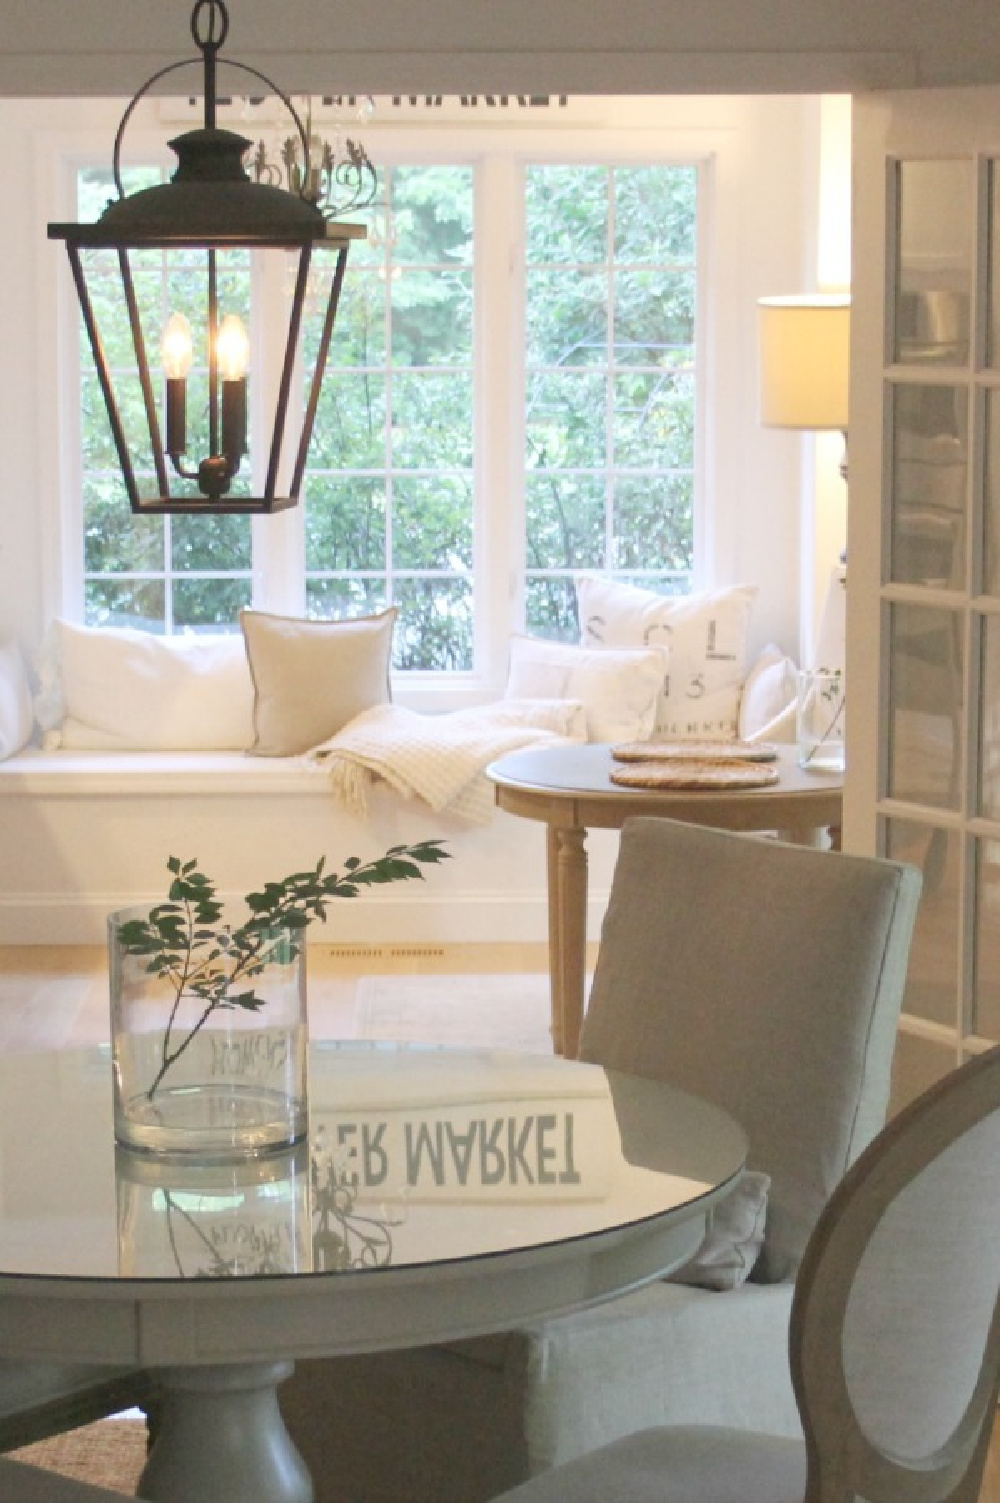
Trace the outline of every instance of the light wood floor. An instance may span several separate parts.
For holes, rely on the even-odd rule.
[[[994,1427],[994,1433],[984,1478],[984,1484],[980,1494],[980,1503],[1000,1503],[1000,1422]]]
[[[107,1042],[110,1034],[106,952],[100,947],[0,947],[0,1049],[20,1052]],[[310,946],[308,951],[309,1031],[317,1038],[352,1038],[355,1031],[358,980],[370,975],[544,973],[547,968],[547,948],[544,944],[462,945],[388,945]]]
[[[23,1051],[105,1042],[109,1033],[106,954],[100,947],[0,947],[0,1049]],[[352,1037],[355,1031],[357,981],[365,975],[545,972],[548,957],[544,945],[450,945],[442,947],[387,945],[347,947],[309,946],[309,1024],[317,1037]],[[994,1435],[980,1503],[1000,1503],[1000,1421]]]

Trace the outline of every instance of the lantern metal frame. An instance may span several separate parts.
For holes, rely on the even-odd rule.
[[[217,58],[229,30],[225,0],[196,0],[189,23],[204,67],[204,126],[170,140],[179,166],[169,182],[125,195],[120,166],[124,132],[139,101],[165,76],[200,60],[187,57],[156,72],[135,93],[119,123],[113,150],[113,176],[118,195],[95,223],[49,223],[48,238],[64,241],[132,513],[146,514],[269,514],[295,505],[300,493],[351,241],[367,237],[364,225],[333,222],[307,197],[249,178],[242,161],[253,143],[238,133],[217,127]],[[256,251],[279,250],[298,256],[263,491],[258,497],[228,494],[245,452],[246,389],[219,392],[238,383],[220,379],[216,342],[219,326],[216,253],[241,248]],[[186,469],[184,455],[165,449],[130,257],[132,251],[204,249],[207,254],[208,416],[209,454]],[[157,487],[157,496],[142,496],[86,277],[83,252],[104,249],[116,251]],[[336,255],[289,484],[284,494],[278,493],[282,453],[313,252]],[[309,138],[289,97],[260,71],[227,57],[224,63],[254,76],[279,98],[292,116],[301,143],[308,182]],[[199,495],[172,493],[170,468],[183,482],[197,482]],[[170,381],[166,402],[169,432],[172,406],[182,395]]]

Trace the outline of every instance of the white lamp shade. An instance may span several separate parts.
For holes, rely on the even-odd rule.
[[[759,299],[760,381],[760,420],[764,426],[811,430],[848,429],[848,391],[850,300],[849,294],[814,294]]]

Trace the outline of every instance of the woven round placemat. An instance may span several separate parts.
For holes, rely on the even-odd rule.
[[[777,747],[769,743],[753,743],[737,740],[698,740],[694,741],[664,741],[632,742],[615,745],[612,749],[613,760],[629,763],[650,762],[671,760],[771,762],[777,759]]]
[[[749,789],[771,785],[778,781],[778,771],[772,766],[763,763],[712,761],[678,760],[671,761],[624,764],[613,769],[609,777],[613,784],[627,788],[657,791],[712,789]]]

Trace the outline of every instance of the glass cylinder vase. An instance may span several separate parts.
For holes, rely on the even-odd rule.
[[[817,670],[800,670],[798,677],[797,714],[798,763],[801,767],[842,773],[845,768],[845,699],[843,674],[839,671]]]
[[[303,1140],[307,1130],[307,1038],[305,934],[302,928],[266,928],[247,933],[238,920],[221,919],[209,928],[157,927],[158,909],[134,908],[111,913],[108,927],[115,1140],[134,1151],[220,1161],[268,1153]]]

